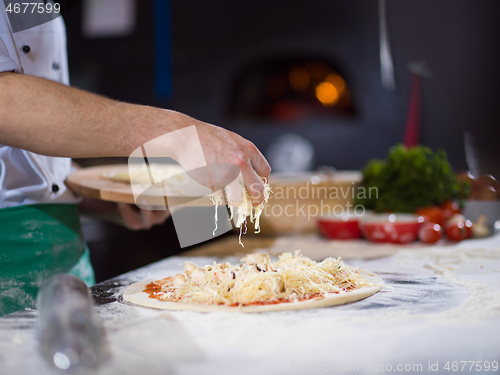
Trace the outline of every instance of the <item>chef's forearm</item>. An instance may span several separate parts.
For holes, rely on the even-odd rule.
[[[269,177],[270,168],[265,158],[251,142],[234,133],[213,125],[196,120],[186,115],[173,111],[118,102],[40,78],[12,73],[0,73],[0,144],[20,148],[44,155],[79,158],[110,156],[128,156],[141,145],[148,144],[147,156],[173,157],[187,172],[211,163],[236,165],[240,170],[243,182],[254,206],[260,204],[264,198],[264,186],[261,177]],[[226,193],[232,205],[240,205],[242,196],[240,183],[228,184]],[[198,182],[208,187],[220,184],[227,185],[226,177],[216,177],[210,174],[210,180],[198,176]],[[195,129],[179,132],[174,131],[194,125]],[[174,132],[173,136],[160,137]]]
[[[0,73],[0,143],[50,156],[79,157],[128,156],[133,150],[149,140],[165,133],[189,125],[189,117],[173,111],[168,111],[156,108],[122,103],[41,78],[11,73]]]

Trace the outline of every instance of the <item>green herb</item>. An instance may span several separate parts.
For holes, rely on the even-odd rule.
[[[386,160],[371,159],[362,171],[363,175],[362,185],[368,192],[369,188],[377,188],[378,194],[374,194],[364,197],[359,193],[355,203],[377,212],[406,212],[413,213],[419,208],[427,206],[439,205],[448,200],[456,200],[463,204],[463,197],[467,195],[468,186],[464,185],[460,186],[447,158],[445,151],[439,148],[434,154],[430,148],[423,146],[407,148],[403,144],[398,144],[390,149]]]

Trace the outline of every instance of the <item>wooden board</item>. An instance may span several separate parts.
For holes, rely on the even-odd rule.
[[[108,201],[136,204],[131,184],[130,183],[114,181],[103,177],[106,173],[115,172],[123,172],[128,171],[128,164],[114,164],[80,169],[69,176],[65,182],[68,187],[77,194],[97,199]],[[181,205],[194,207],[199,206],[213,206],[212,201],[206,196],[200,193],[200,189],[195,186],[189,187],[184,186],[179,187],[164,185],[160,183],[147,188],[140,196],[140,204],[145,205],[163,207],[167,204],[170,207]]]

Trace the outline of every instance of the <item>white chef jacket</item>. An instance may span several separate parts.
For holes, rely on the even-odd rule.
[[[0,208],[39,203],[76,203],[80,200],[70,191],[66,188],[64,181],[71,171],[71,159],[45,156],[0,144]],[[14,71],[18,73],[42,77],[68,85],[69,79],[66,46],[66,33],[62,16],[42,25],[18,32],[12,33],[4,2],[0,0],[0,72]]]

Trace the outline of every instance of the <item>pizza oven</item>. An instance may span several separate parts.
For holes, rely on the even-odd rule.
[[[259,60],[241,70],[234,79],[229,98],[226,115],[231,120],[269,120],[285,126],[288,122],[299,121],[313,117],[325,118],[332,117],[353,117],[355,113],[350,87],[346,82],[343,73],[331,62],[325,59],[303,56],[298,57],[282,57]]]

